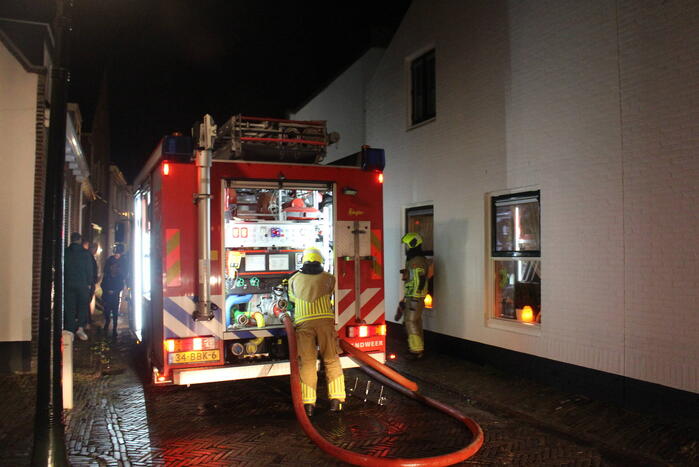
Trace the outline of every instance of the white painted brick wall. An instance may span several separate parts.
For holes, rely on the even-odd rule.
[[[699,26],[699,3],[688,0],[508,1],[415,0],[370,81],[366,101],[366,143],[386,149],[387,161],[384,204],[387,287],[386,310],[394,309],[400,294],[397,273],[403,260],[399,242],[403,208],[416,202],[435,202],[436,310],[425,317],[428,330],[699,393],[699,255],[694,245],[699,237]],[[486,193],[526,187],[542,190],[542,297],[543,321],[539,337],[486,326]],[[408,131],[408,58],[432,45],[436,49],[437,115],[436,121]]]
[[[383,48],[371,48],[365,54],[330,85],[316,96],[297,112],[290,115],[290,119],[307,120],[327,120],[327,129],[331,132],[338,132],[340,136],[340,141],[328,147],[326,162],[331,162],[340,158],[360,151],[361,147],[365,142],[365,126],[364,105],[366,86],[383,53]]]
[[[3,221],[0,230],[0,244],[4,247],[0,258],[0,342],[31,341],[31,324],[33,211],[36,125],[36,110],[38,75],[26,72],[22,66],[2,43],[0,43],[0,141],[4,142],[0,156],[0,166],[6,169],[0,188],[0,216]]]
[[[699,238],[699,33],[699,1],[628,1],[619,1],[619,31],[624,183],[624,225],[625,229],[626,373],[630,377],[698,392],[699,364],[699,258],[696,245]]]

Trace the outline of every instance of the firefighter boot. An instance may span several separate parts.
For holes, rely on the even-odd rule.
[[[343,402],[338,399],[331,399],[330,402],[330,411],[334,412],[338,412],[342,411],[343,406]]]
[[[306,414],[309,418],[313,416],[315,406],[312,404],[304,404],[304,409],[306,413]]]

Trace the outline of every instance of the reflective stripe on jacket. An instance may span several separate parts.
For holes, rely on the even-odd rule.
[[[296,324],[312,319],[323,318],[334,318],[334,312],[331,301],[331,297],[334,291],[335,281],[335,277],[331,274],[324,272],[317,274],[305,274],[301,272],[296,272],[289,280],[288,286],[289,298],[295,305],[295,318],[294,320]]]
[[[427,294],[428,285],[427,276],[428,263],[424,256],[416,256],[406,262],[407,279],[404,285],[404,297],[409,298],[424,298]],[[423,286],[424,287],[420,288],[420,282],[422,278]]]

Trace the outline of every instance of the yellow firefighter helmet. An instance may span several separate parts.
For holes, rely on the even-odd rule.
[[[410,248],[415,248],[423,243],[423,238],[419,233],[409,232],[404,235],[401,240],[405,244]]]
[[[307,248],[303,251],[302,263],[312,262],[317,262],[323,265],[324,259],[322,253],[317,248],[311,247]]]

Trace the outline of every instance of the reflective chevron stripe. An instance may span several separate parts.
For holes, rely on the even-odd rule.
[[[375,324],[384,314],[384,297],[382,288],[367,288],[361,292],[360,299],[360,310],[361,318],[368,324]],[[354,293],[352,289],[340,289],[338,292],[338,319],[336,329],[340,329],[354,318]]]
[[[178,297],[163,297],[163,316],[164,338],[192,337],[209,335],[220,338],[223,337],[224,326],[222,320],[223,296],[213,296],[212,299],[218,308],[214,311],[214,319],[207,321],[197,321],[193,320],[192,316],[195,309],[195,303],[192,296],[180,296]]]
[[[236,331],[232,332],[230,331],[226,332],[226,338],[237,339],[245,339],[262,337],[281,336],[286,335],[285,328],[274,328],[266,330]]]

